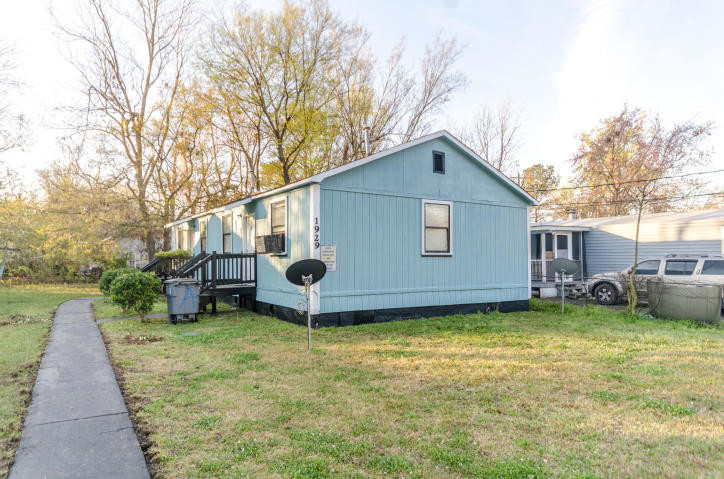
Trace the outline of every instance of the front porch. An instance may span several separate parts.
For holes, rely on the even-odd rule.
[[[573,227],[564,228],[551,225],[537,224],[531,226],[531,253],[530,264],[532,293],[536,293],[540,298],[559,296],[561,280],[560,275],[553,270],[552,264],[555,259],[562,258],[571,260],[578,264],[578,272],[573,275],[568,275],[564,278],[565,282],[566,295],[576,297],[585,294],[586,268],[584,254],[584,232],[589,228]]]
[[[180,266],[168,259],[155,259],[140,270],[147,272],[153,272],[163,279],[176,278],[193,278],[201,283],[201,304],[204,310],[209,303],[212,307],[212,313],[216,313],[217,299],[238,297],[239,305],[253,308],[256,292],[256,280],[257,276],[256,253],[219,253],[215,252],[210,253],[202,252]]]

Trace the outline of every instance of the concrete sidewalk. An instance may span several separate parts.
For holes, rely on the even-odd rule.
[[[89,300],[81,299],[64,302],[59,306],[34,388],[19,447],[10,475],[10,479],[39,478],[149,478],[149,473],[99,331],[94,319]]]

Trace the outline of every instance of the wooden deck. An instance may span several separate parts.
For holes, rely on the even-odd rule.
[[[212,312],[216,312],[216,299],[234,296],[239,296],[240,301],[253,302],[256,295],[256,254],[224,253],[199,253],[186,263],[180,265],[161,260],[153,260],[142,269],[143,271],[154,272],[160,277],[166,278],[192,278],[198,280],[201,284],[201,305],[205,309],[208,304],[212,304]]]

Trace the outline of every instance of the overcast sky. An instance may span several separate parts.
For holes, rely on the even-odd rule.
[[[577,134],[596,125],[598,119],[618,113],[625,103],[662,117],[663,121],[714,121],[716,126],[710,145],[715,151],[712,168],[724,168],[724,1],[616,1],[479,1],[435,0],[423,1],[331,0],[331,5],[346,19],[359,21],[372,33],[371,44],[383,59],[398,40],[405,36],[409,59],[419,56],[438,30],[457,37],[466,47],[456,67],[468,74],[469,86],[450,103],[446,113],[435,120],[435,129],[451,129],[468,121],[482,105],[496,106],[509,97],[521,116],[523,145],[517,156],[522,167],[539,162],[556,165],[566,176],[568,169],[567,161],[577,148]],[[0,36],[16,47],[18,67],[15,74],[24,84],[11,101],[30,120],[30,142],[24,151],[5,153],[2,158],[22,173],[26,182],[33,183],[34,171],[61,157],[56,138],[63,133],[56,108],[79,101],[79,86],[75,72],[62,58],[47,0],[0,0]],[[255,8],[277,8],[279,0],[255,0],[248,2]],[[76,0],[53,0],[53,8],[61,12]],[[711,179],[724,190],[724,174]],[[204,0],[207,7],[218,2]]]

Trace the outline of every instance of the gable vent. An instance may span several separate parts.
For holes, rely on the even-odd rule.
[[[433,173],[445,174],[445,153],[437,151],[433,151]]]

